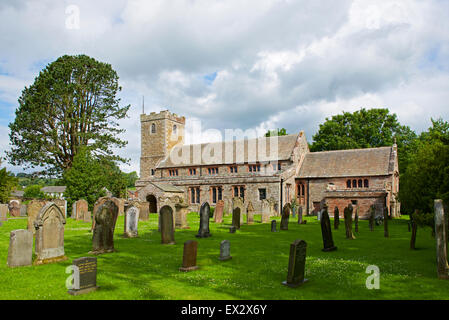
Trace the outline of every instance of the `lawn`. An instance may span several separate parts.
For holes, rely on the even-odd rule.
[[[175,299],[212,299],[216,300],[247,299],[315,300],[324,299],[449,299],[449,281],[439,280],[436,272],[435,241],[431,236],[430,229],[418,229],[416,251],[409,250],[410,234],[407,229],[407,219],[389,220],[390,238],[383,238],[383,226],[376,227],[375,232],[369,232],[368,221],[361,221],[356,240],[345,240],[344,224],[332,232],[338,251],[323,253],[320,225],[315,217],[306,217],[307,225],[299,225],[291,217],[288,231],[270,233],[270,224],[243,225],[235,234],[228,233],[232,216],[226,216],[223,224],[210,223],[212,237],[204,239],[195,239],[199,224],[197,213],[190,213],[188,219],[191,229],[175,231],[176,245],[160,245],[161,238],[157,228],[157,216],[152,214],[149,221],[139,223],[139,237],[131,239],[122,238],[124,217],[119,217],[114,239],[117,252],[98,256],[98,269],[97,284],[101,287],[98,291],[79,296],[68,295],[65,285],[67,275],[65,271],[73,259],[86,256],[91,247],[90,224],[68,218],[65,230],[65,251],[70,260],[54,264],[13,268],[6,266],[10,230],[26,228],[26,219],[15,219],[4,222],[0,232],[0,299]],[[306,277],[310,281],[295,290],[280,284],[286,279],[290,244],[296,239],[304,239],[307,243]],[[193,239],[198,240],[198,270],[187,273],[177,271],[182,264],[183,242]],[[368,276],[365,272],[368,265],[377,265],[380,270],[380,290],[368,290],[364,284]],[[231,241],[231,260],[222,262],[218,259],[220,242],[225,239]],[[260,221],[260,216],[256,216],[256,221]]]

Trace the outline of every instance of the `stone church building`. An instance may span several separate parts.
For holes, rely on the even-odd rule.
[[[343,210],[349,203],[358,206],[360,218],[366,218],[371,205],[375,205],[378,216],[386,206],[392,216],[400,216],[400,206],[397,199],[399,188],[399,176],[397,146],[352,150],[320,152],[310,152],[304,131],[286,136],[238,140],[191,145],[184,145],[185,117],[181,117],[168,111],[161,112],[141,115],[141,144],[140,179],[136,183],[139,200],[150,202],[150,212],[157,212],[165,204],[176,204],[192,211],[198,211],[201,204],[208,201],[212,207],[223,199],[225,212],[231,213],[233,198],[240,197],[246,208],[251,202],[256,214],[262,212],[264,205],[269,204],[273,214],[279,214],[283,205],[294,201],[303,208],[304,214],[316,214],[325,202],[332,213],[336,205],[343,216]]]

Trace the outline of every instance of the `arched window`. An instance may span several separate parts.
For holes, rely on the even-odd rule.
[[[360,178],[358,181],[358,188],[362,188],[363,186],[362,181]]]
[[[176,134],[177,134],[177,125],[174,125],[173,128],[173,133]]]
[[[347,188],[351,188],[351,180],[347,180]]]
[[[368,179],[365,179],[364,182],[364,186],[365,188],[369,188],[369,183]]]
[[[151,126],[151,133],[156,133],[156,125],[153,123]]]
[[[357,181],[355,180],[352,181],[352,186],[353,188],[357,188]]]

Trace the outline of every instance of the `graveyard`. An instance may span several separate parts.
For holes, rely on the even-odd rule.
[[[11,230],[27,229],[27,218],[9,217],[0,230],[0,274],[0,299],[73,300],[107,299],[120,300],[241,300],[317,300],[340,299],[356,300],[363,299],[449,299],[449,281],[437,278],[435,241],[430,228],[419,228],[417,233],[416,250],[410,250],[410,233],[408,229],[409,216],[388,220],[389,238],[384,237],[384,226],[377,226],[371,231],[367,220],[359,221],[358,232],[353,230],[354,239],[346,239],[344,222],[335,230],[331,213],[332,236],[336,250],[323,253],[323,242],[320,224],[316,216],[303,216],[307,223],[299,225],[296,217],[290,216],[286,231],[281,229],[281,217],[271,217],[277,224],[276,232],[271,232],[271,223],[260,223],[261,216],[256,214],[252,225],[243,224],[233,233],[229,232],[232,222],[232,215],[225,215],[222,223],[216,223],[210,218],[210,234],[199,238],[200,218],[197,212],[190,212],[186,218],[191,229],[176,229],[174,233],[174,244],[161,244],[161,234],[158,230],[158,215],[150,214],[148,221],[138,221],[138,235],[130,238],[124,234],[124,216],[118,216],[113,239],[115,251],[95,256],[87,253],[92,250],[92,235],[90,223],[67,218],[64,233],[64,252],[68,259],[53,263],[10,268],[6,265]],[[97,257],[97,291],[75,296],[68,294],[66,286],[66,269],[76,259],[83,257]],[[299,239],[307,242],[305,273],[308,282],[295,289],[281,285],[287,279],[290,245]],[[197,241],[197,268],[188,272],[182,272],[184,243],[190,240]],[[365,284],[367,278],[366,267],[376,265],[380,271],[380,289],[368,290]],[[229,241],[231,259],[220,259],[220,244],[224,239]]]

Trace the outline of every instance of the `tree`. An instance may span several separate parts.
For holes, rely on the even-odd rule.
[[[115,97],[121,89],[118,84],[118,75],[109,64],[99,62],[85,55],[71,56],[64,55],[48,65],[39,75],[31,86],[25,87],[20,98],[15,120],[9,124],[12,149],[6,153],[10,163],[14,165],[23,165],[27,168],[37,166],[45,168],[48,172],[59,174],[63,171],[71,168],[74,158],[82,146],[88,146],[94,156],[100,156],[125,163],[125,159],[113,155],[112,148],[125,146],[127,142],[122,140],[117,136],[125,130],[118,128],[117,120],[125,118],[130,106],[119,107],[120,99]]]
[[[26,187],[24,191],[24,198],[42,199],[46,199],[47,198],[44,192],[41,191],[41,190],[43,186],[41,185],[30,185]]]
[[[0,203],[8,203],[9,198],[12,191],[17,187],[18,179],[12,173],[7,171],[6,168],[2,168],[4,169],[0,169]]]
[[[269,130],[265,135],[265,137],[278,136],[283,136],[288,135],[288,134],[285,128],[281,128],[280,130],[279,128],[276,130]]]
[[[135,182],[139,179],[138,175],[136,171],[133,171],[133,172],[125,174],[127,181],[127,188],[133,188],[135,186]]]
[[[415,133],[407,126],[403,126],[398,122],[396,114],[390,114],[388,109],[373,109],[367,110],[363,108],[353,113],[343,112],[343,114],[332,116],[331,119],[327,118],[325,122],[319,126],[319,131],[313,137],[314,143],[310,146],[311,152],[320,151],[325,151],[351,149],[370,148],[386,146],[392,146],[396,138],[399,151],[398,152],[400,171],[405,171],[407,165],[410,152],[417,137]]]

